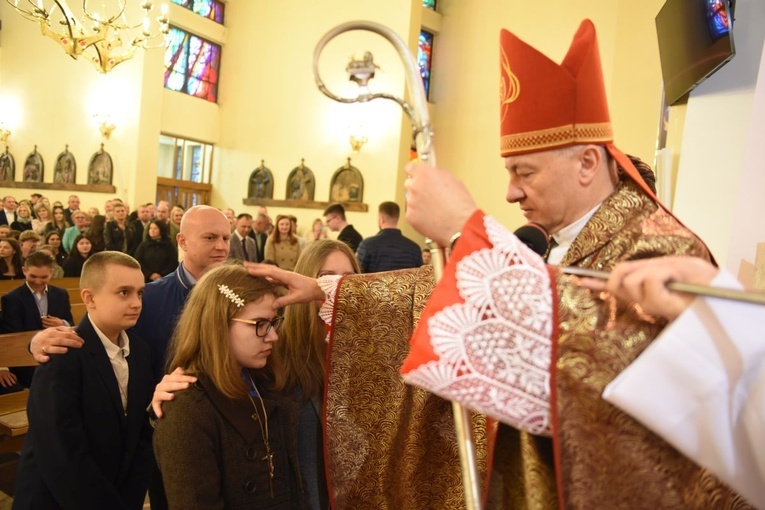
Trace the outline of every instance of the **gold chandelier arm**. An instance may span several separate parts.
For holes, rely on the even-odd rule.
[[[126,2],[123,0],[116,0],[119,7],[118,13],[110,18],[103,20],[97,15],[91,14],[87,7],[88,0],[82,0],[82,8],[83,12],[86,17],[100,26],[103,25],[110,25],[116,28],[134,28],[136,27],[120,26],[114,23],[118,19],[123,16],[126,6]]]

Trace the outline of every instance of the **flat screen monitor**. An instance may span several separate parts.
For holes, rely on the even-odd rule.
[[[736,54],[732,35],[733,22],[729,0],[667,0],[656,17],[657,32],[665,95],[668,104],[674,104],[728,61]]]

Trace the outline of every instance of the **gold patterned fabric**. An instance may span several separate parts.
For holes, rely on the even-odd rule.
[[[451,403],[420,389],[404,384],[399,371],[409,349],[409,339],[435,283],[430,265],[418,269],[344,277],[338,289],[328,355],[328,369],[325,411],[325,451],[330,495],[335,509],[413,510],[432,509],[436,510],[464,508],[464,497]],[[487,457],[485,419],[474,415],[473,425],[478,463],[483,478]]]
[[[607,294],[594,296],[577,285],[575,279],[559,274],[557,278],[558,338],[553,351],[552,392],[553,441],[513,430],[499,431],[494,465],[499,466],[501,454],[509,463],[500,470],[495,466],[491,481],[492,508],[636,509],[706,509],[749,508],[748,504],[706,471],[698,467],[653,433],[602,399],[601,394],[606,385],[638,356],[666,324],[645,316],[634,306],[617,302]],[[626,181],[606,200],[571,246],[561,264],[609,271],[618,261],[676,254],[709,257],[707,249],[695,236],[638,189],[632,181]],[[557,476],[557,488],[549,482]]]
[[[745,501],[644,427],[602,399],[601,395],[606,385],[631,363],[653,340],[666,323],[643,316],[635,306],[618,303],[609,296],[592,296],[578,287],[570,278],[559,276],[558,281],[559,327],[553,396],[553,408],[563,496],[567,508],[657,508],[698,509],[749,508]],[[573,244],[561,263],[610,271],[617,261],[660,256],[668,254],[710,257],[706,247],[688,230],[628,181],[604,203]]]

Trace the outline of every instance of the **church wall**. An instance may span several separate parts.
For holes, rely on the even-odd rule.
[[[326,31],[344,21],[361,18],[383,23],[407,39],[414,50],[420,23],[428,23],[414,0],[380,2],[344,0],[271,2],[266,0],[229,0],[225,29],[171,4],[172,23],[224,44],[218,105],[165,90],[162,86],[163,51],[141,52],[103,77],[86,60],[71,60],[32,23],[21,19],[6,2],[1,2],[0,118],[13,130],[9,143],[20,175],[23,160],[36,143],[46,162],[46,182],[52,182],[55,158],[67,142],[78,163],[78,183],[85,184],[87,163],[102,141],[92,114],[109,110],[117,127],[106,147],[114,159],[116,193],[133,204],[153,200],[160,132],[216,144],[213,174],[213,205],[251,212],[256,208],[242,205],[248,177],[263,158],[275,176],[275,198],[285,198],[287,174],[304,159],[316,176],[316,200],[328,200],[330,177],[349,155],[364,175],[367,213],[351,212],[348,219],[366,236],[376,232],[376,206],[386,199],[403,203],[403,171],[409,139],[409,124],[392,101],[346,106],[324,97],[314,86],[310,65],[315,44]],[[615,2],[554,0],[522,4],[497,0],[440,0],[441,20],[434,48],[431,118],[435,126],[438,163],[463,178],[483,208],[513,228],[525,222],[517,208],[504,202],[507,177],[498,153],[498,34],[507,27],[560,62],[581,19],[591,17],[598,30],[607,90],[618,146],[652,163],[659,114],[660,76],[653,18],[664,0]],[[765,25],[765,5],[755,0],[739,0],[736,31],[738,57],[695,91],[687,106],[672,107],[669,143],[679,164],[674,204],[679,216],[708,240],[717,257],[724,263],[734,221],[733,203],[746,185],[739,179]],[[344,94],[355,94],[355,85],[346,81],[344,70],[350,56],[372,51],[380,68],[372,88],[403,96],[405,84],[401,65],[392,47],[372,34],[347,34],[335,40],[322,56],[322,74],[330,88]],[[347,137],[360,121],[369,140],[360,153],[352,155]],[[305,229],[321,210],[271,208],[272,215],[284,212],[296,214]],[[85,205],[102,207],[107,194],[79,193]],[[50,198],[65,201],[70,191],[45,191]],[[0,194],[28,195],[32,190],[0,188]],[[721,209],[710,207],[698,196],[712,196]],[[721,181],[718,168],[726,168],[726,178]],[[713,131],[717,144],[707,143]]]
[[[82,57],[76,61],[68,57],[58,45],[49,38],[41,36],[39,26],[22,18],[4,1],[0,6],[3,29],[0,33],[0,44],[3,50],[0,72],[0,118],[13,132],[7,143],[16,162],[16,180],[20,181],[25,157],[37,146],[45,165],[44,182],[52,182],[55,160],[67,144],[77,163],[77,184],[87,184],[87,168],[90,158],[99,148],[102,138],[93,114],[108,112],[117,126],[105,148],[111,154],[114,164],[113,184],[117,187],[116,195],[133,200],[140,182],[154,175],[154,167],[147,174],[138,170],[137,145],[140,109],[143,90],[142,81],[143,55],[140,51],[132,60],[122,63],[107,75],[100,75],[89,61]],[[98,193],[80,193],[83,205],[102,207],[107,195]],[[12,194],[18,198],[28,197],[34,190],[0,188],[0,195]],[[64,201],[71,192],[47,190],[43,193],[52,200]]]
[[[311,69],[315,45],[326,32],[341,23],[353,20],[370,20],[388,26],[404,38],[408,37],[413,2],[409,0],[381,2],[346,0],[272,2],[267,0],[231,0],[227,6],[228,39],[222,60],[220,106],[221,117],[220,140],[216,154],[213,202],[216,206],[254,213],[257,207],[241,204],[247,193],[248,177],[263,160],[274,176],[274,199],[285,199],[288,175],[305,157],[305,165],[313,171],[316,183],[314,200],[329,201],[331,175],[349,158],[364,176],[364,200],[370,212],[347,212],[347,219],[366,237],[377,232],[377,207],[380,202],[396,199],[397,175],[400,171],[399,148],[402,135],[402,111],[394,102],[377,100],[363,105],[344,105],[326,98],[316,87]],[[327,46],[320,59],[321,76],[332,92],[352,97],[358,93],[356,85],[348,81],[345,69],[351,56],[359,59],[370,50],[380,68],[369,86],[373,91],[388,92],[402,97],[404,91],[403,69],[393,47],[376,34],[355,32],[341,35]],[[269,207],[270,216],[282,213],[295,214],[302,229],[308,229],[313,219],[322,216],[322,209],[292,209]],[[352,127],[360,123],[368,140],[359,154],[352,154],[348,139]]]

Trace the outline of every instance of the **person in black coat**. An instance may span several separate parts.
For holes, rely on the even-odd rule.
[[[21,232],[28,230],[33,230],[32,222],[32,215],[30,206],[23,201],[21,202],[16,210],[16,220],[10,224],[11,229]]]
[[[4,333],[11,333],[40,330],[48,327],[65,326],[71,326],[74,322],[71,311],[69,296],[67,290],[47,284],[53,273],[53,258],[46,253],[40,252],[33,252],[27,258],[24,264],[23,269],[26,281],[0,298],[0,305],[2,309],[2,318],[0,330]],[[30,387],[35,367],[12,367],[11,371],[17,378],[22,387]],[[45,304],[38,304],[35,294],[46,296]]]
[[[124,332],[137,321],[141,308],[141,293],[145,285],[136,260],[120,252],[102,252],[93,256],[84,267],[81,281],[83,299],[89,311],[75,332],[85,341],[81,349],[70,349],[66,354],[52,356],[50,361],[37,368],[28,400],[29,429],[18,466],[14,496],[14,509],[67,508],[140,510],[143,506],[152,465],[151,430],[146,410],[154,390],[149,349],[139,338]]]
[[[162,221],[152,220],[147,227],[147,239],[140,244],[135,252],[135,257],[141,265],[141,268],[147,283],[158,279],[174,271],[178,265],[178,255],[175,246],[171,243],[167,224]]]
[[[107,250],[120,251],[132,255],[134,254],[138,246],[135,242],[135,226],[126,219],[127,213],[127,209],[125,205],[116,201],[113,208],[114,220],[106,223],[104,231],[105,249]]]
[[[63,263],[67,256],[62,245],[62,235],[58,230],[53,230],[46,233],[44,240],[45,240],[44,244],[51,246],[54,254],[55,261],[59,266],[63,266]]]
[[[90,255],[92,247],[90,240],[83,234],[79,234],[75,239],[73,243],[72,250],[64,261],[62,265],[65,277],[80,277],[84,263]]]

